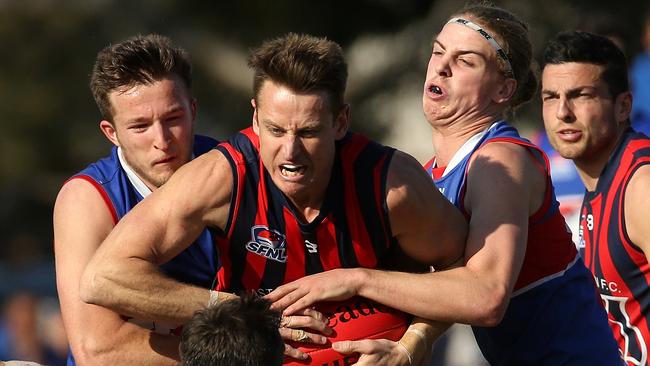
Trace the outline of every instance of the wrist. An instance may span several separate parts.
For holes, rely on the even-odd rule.
[[[353,270],[354,272],[353,276],[350,277],[353,282],[353,286],[355,294],[356,295],[364,297],[367,297],[370,292],[368,286],[372,283],[370,279],[372,276],[371,271],[365,268],[357,268]]]

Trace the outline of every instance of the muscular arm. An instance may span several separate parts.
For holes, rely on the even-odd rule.
[[[106,306],[119,312],[139,318],[180,324],[188,320],[196,310],[204,308],[208,304],[209,292],[205,289],[181,283],[167,277],[158,269],[158,265],[167,261],[189,246],[206,226],[224,228],[227,219],[233,181],[230,166],[223,155],[216,150],[195,159],[178,170],[165,185],[154,192],[126,215],[111,232],[88,264],[81,280],[80,295],[85,302]]]
[[[467,224],[461,213],[439,193],[435,186],[417,161],[410,156],[398,151],[394,156],[388,171],[387,186],[387,202],[391,227],[393,234],[397,239],[401,248],[413,258],[423,263],[429,264],[437,268],[444,268],[455,262],[463,256],[467,231]]]
[[[119,364],[140,365],[178,365],[178,338],[173,336],[164,336],[124,321],[117,313],[99,306],[86,304],[79,298],[79,283],[83,269],[113,227],[113,219],[99,193],[91,184],[80,179],[73,179],[64,185],[56,200],[53,217],[57,286],[64,324],[72,352],[78,365],[115,365]]]
[[[624,212],[627,232],[632,242],[642,250],[650,262],[650,227],[647,223],[647,219],[650,215],[650,197],[648,193],[650,190],[650,165],[646,165],[641,167],[635,172],[627,186],[625,193],[624,204]]]
[[[360,283],[359,295],[380,300],[386,304],[425,318],[492,327],[500,322],[506,309],[515,283],[521,269],[526,248],[529,216],[537,210],[543,201],[546,178],[537,169],[525,148],[513,144],[491,143],[482,148],[471,163],[468,178],[465,206],[471,213],[465,256],[465,266],[426,274],[390,273],[375,271],[359,270]],[[393,294],[388,298],[384,295]]]

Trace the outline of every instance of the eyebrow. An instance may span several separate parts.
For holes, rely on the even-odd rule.
[[[581,85],[576,87],[568,89],[563,93],[571,97],[573,97],[577,95],[586,90],[592,91],[593,92],[597,92],[597,88],[590,86],[585,85]],[[559,93],[558,92],[554,90],[542,89],[541,93],[543,94],[550,95],[559,95]]]
[[[486,56],[481,53],[477,51],[471,50],[464,50],[462,49],[457,52],[458,55],[474,54],[485,60],[487,60]],[[442,49],[446,51],[445,47],[441,42],[434,38],[432,47],[436,45],[436,44],[440,46]]]
[[[173,107],[168,110],[164,111],[161,115],[161,117],[166,118],[167,116],[182,112],[184,113],[184,109],[182,105],[174,105]],[[139,116],[130,119],[125,122],[127,123],[138,123],[147,122],[151,119],[150,118],[146,116],[139,115]]]

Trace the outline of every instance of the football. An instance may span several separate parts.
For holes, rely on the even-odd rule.
[[[337,302],[324,302],[316,305],[315,309],[324,314],[329,320],[329,326],[333,329],[333,333],[327,337],[328,341],[325,345],[306,344],[294,342],[290,342],[291,346],[299,349],[309,355],[309,359],[302,361],[291,359],[286,359],[284,365],[289,366],[307,365],[328,366],[339,366],[350,365],[357,361],[359,354],[341,354],[331,348],[332,342],[347,340],[380,339],[399,340],[406,331],[411,321],[410,315],[367,299],[359,297],[355,297],[348,300]]]

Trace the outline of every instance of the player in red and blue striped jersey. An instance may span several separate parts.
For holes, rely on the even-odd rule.
[[[586,264],[592,272],[609,316],[609,323],[618,342],[621,355],[627,365],[648,365],[648,349],[650,345],[650,266],[647,259],[650,248],[650,226],[646,223],[650,213],[650,138],[633,130],[630,125],[632,98],[628,83],[627,63],[624,54],[607,38],[584,32],[574,31],[559,34],[549,42],[545,52],[542,79],[542,94],[544,122],[551,144],[563,157],[573,160],[587,189],[580,213],[580,239],[578,246]]]

